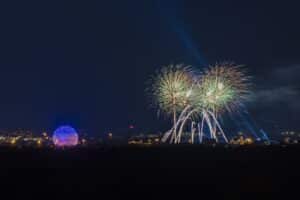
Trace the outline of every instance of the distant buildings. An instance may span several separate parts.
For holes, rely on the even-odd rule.
[[[250,145],[254,143],[254,139],[250,137],[246,137],[242,135],[238,135],[240,136],[237,136],[233,138],[230,140],[230,144],[237,145]]]
[[[108,132],[104,137],[93,137],[89,136],[84,132],[78,131],[78,142],[77,146],[82,147],[89,147],[110,146],[138,145],[148,146],[162,144],[161,139],[161,134],[138,134],[124,135],[117,133]],[[13,131],[6,131],[0,130],[0,146],[19,148],[25,147],[42,148],[55,148],[52,136],[52,131],[50,135],[49,132],[51,131],[45,131],[39,134],[36,134],[31,131],[18,129]],[[229,145],[239,146],[255,144],[256,145],[274,145],[279,144],[262,139],[258,139],[246,134],[240,133],[236,136],[230,139]],[[300,144],[300,132],[292,131],[285,131],[281,133],[281,144]],[[202,140],[202,145],[215,145],[216,141],[207,137]],[[188,134],[186,138],[185,135],[190,133],[183,133],[182,139],[184,142],[184,144],[190,144],[191,142],[189,139]]]
[[[160,135],[152,134],[139,134],[141,135],[134,136],[129,138],[128,140],[128,144],[134,144],[143,145],[147,145],[160,144],[161,140],[160,139]]]
[[[53,137],[52,139],[52,134],[50,135],[49,136],[47,132],[43,132],[40,134],[34,134],[32,131],[19,129],[18,130],[12,131],[0,131],[0,146],[7,146],[20,148],[22,147],[26,147],[43,148],[41,147],[48,148],[53,148],[54,146]],[[78,141],[78,145],[85,145],[88,143],[87,139],[82,137],[81,140]]]
[[[290,131],[283,131],[285,132],[281,132],[282,142],[282,143],[287,144],[296,144],[300,143],[300,132]]]
[[[21,134],[23,135],[1,135],[0,138],[0,146],[7,146],[26,147],[35,147],[50,146],[53,144],[51,139],[47,136],[41,136],[25,135]]]

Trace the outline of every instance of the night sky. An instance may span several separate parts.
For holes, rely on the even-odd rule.
[[[1,93],[0,104],[0,128],[28,128],[37,130],[52,129],[61,124],[68,124],[89,130],[90,134],[97,134],[125,129],[131,124],[144,131],[156,131],[169,124],[161,118],[157,118],[156,112],[148,107],[144,90],[146,81],[160,66],[175,63],[191,64],[200,69],[204,66],[220,61],[234,61],[239,64],[246,64],[254,81],[254,99],[248,106],[249,113],[258,125],[267,130],[280,129],[300,130],[300,124],[298,118],[300,114],[300,79],[300,28],[299,24],[300,14],[298,4],[284,1],[280,3],[259,0],[245,1],[207,1],[169,0],[93,1],[59,1],[8,1],[0,5],[1,32],[0,47],[0,89]]]

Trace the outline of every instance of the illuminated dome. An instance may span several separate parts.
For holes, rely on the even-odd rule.
[[[69,126],[61,126],[55,130],[53,136],[53,141],[56,147],[57,146],[61,147],[68,146],[76,146],[78,143],[78,135],[75,129]]]

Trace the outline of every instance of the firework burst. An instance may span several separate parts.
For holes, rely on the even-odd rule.
[[[249,96],[249,77],[245,75],[245,72],[241,66],[230,63],[222,63],[211,66],[204,70],[193,90],[193,95],[191,95],[190,104],[190,109],[184,116],[181,121],[177,120],[181,123],[176,141],[180,143],[180,139],[187,120],[191,119],[195,116],[202,116],[202,124],[205,122],[208,126],[211,137],[218,142],[217,132],[221,133],[225,141],[229,142],[218,120],[218,116],[226,111],[232,112],[237,110]],[[203,135],[203,128],[201,128],[200,135]]]
[[[177,134],[177,127],[178,125],[177,114],[181,113],[191,102],[193,91],[192,93],[193,86],[195,82],[194,72],[190,66],[186,66],[182,64],[177,65],[170,65],[162,68],[161,70],[157,71],[156,75],[151,79],[151,85],[148,91],[152,100],[152,104],[160,111],[161,111],[168,116],[173,114],[173,128],[165,135],[172,135],[169,143],[176,142]]]
[[[195,100],[196,104],[203,109],[212,111],[218,113],[225,111],[231,112],[239,108],[243,103],[249,96],[249,76],[246,76],[242,66],[229,63],[224,63],[220,64],[217,64],[206,69],[203,74],[197,85],[197,94]]]
[[[166,141],[171,135],[170,143],[180,143],[184,128],[187,121],[192,121],[191,130],[191,141],[194,142],[195,129],[195,124],[194,120],[201,118],[201,123],[198,124],[198,129],[199,141],[202,141],[204,124],[209,128],[210,136],[218,142],[218,133],[220,133],[226,142],[229,142],[218,120],[218,116],[227,111],[231,112],[235,111],[246,101],[249,96],[249,77],[245,75],[245,70],[239,65],[235,65],[232,63],[222,63],[211,66],[204,70],[200,77],[190,66],[178,65],[171,65],[164,67],[155,74],[151,80],[151,85],[147,90],[152,100],[152,104],[159,110],[168,116],[173,115],[173,127],[163,136],[162,141]]]
[[[159,110],[168,115],[174,114],[174,112],[177,114],[181,112],[191,101],[193,85],[195,81],[194,72],[190,66],[186,66],[182,64],[177,65],[170,65],[164,67],[155,74],[151,79],[151,84],[147,91],[148,91],[152,100],[152,105]]]
[[[220,132],[225,141],[225,142],[229,142],[218,120],[219,115],[226,111],[230,112],[237,111],[243,104],[248,98],[250,93],[249,90],[250,85],[249,82],[250,77],[246,76],[245,71],[240,65],[235,65],[232,63],[222,63],[211,66],[205,70],[197,85],[197,91],[194,100],[194,105],[198,107],[201,112],[202,116],[202,125],[205,120],[205,122],[209,128],[210,136],[218,142],[218,138],[217,133]],[[199,135],[203,135],[203,129],[202,127]]]

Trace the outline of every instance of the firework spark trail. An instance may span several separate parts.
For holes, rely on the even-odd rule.
[[[159,110],[160,110],[167,115],[173,116],[173,133],[170,141],[171,143],[176,142],[177,134],[177,124],[178,120],[176,115],[180,113],[189,105],[190,99],[191,90],[194,80],[194,76],[192,68],[190,66],[186,66],[182,64],[178,65],[171,65],[164,67],[159,71],[156,74],[151,80],[151,85],[148,90],[152,98],[153,105]]]
[[[169,137],[172,133],[173,132],[173,128],[171,129],[164,134],[161,140],[163,141],[161,142],[166,142]]]
[[[217,118],[225,112],[234,112],[239,110],[242,106],[245,100],[247,100],[249,92],[249,77],[245,75],[244,71],[240,66],[229,63],[220,63],[206,69],[201,76],[196,76],[191,67],[182,65],[170,65],[159,71],[153,79],[153,83],[150,89],[154,104],[158,109],[162,111],[167,115],[173,115],[173,128],[164,135],[163,140],[166,141],[171,135],[170,143],[180,143],[183,130],[188,119],[192,119],[194,116],[198,116],[202,112],[202,123],[199,135],[203,136],[203,129],[204,123],[208,126],[211,137],[218,142],[217,131],[220,131],[225,141],[229,142]],[[179,118],[177,115],[180,113]]]
[[[228,141],[220,124],[217,118],[225,112],[235,112],[239,110],[243,103],[248,97],[249,93],[249,77],[245,75],[245,74],[241,67],[230,63],[225,63],[221,64],[217,64],[206,69],[202,75],[199,81],[198,86],[195,92],[195,104],[202,110],[203,110],[202,114],[209,128],[212,139],[213,137],[217,142],[217,128],[221,132],[226,142]]]
[[[228,142],[228,140],[221,126],[214,113],[213,113],[209,111],[210,114],[214,121],[216,125],[219,129],[221,131],[222,135],[226,142],[227,144]],[[216,135],[215,136],[216,138]],[[217,141],[217,138],[216,139]]]
[[[194,109],[190,111],[185,117],[182,121],[178,134],[178,138],[177,139],[178,143],[180,143],[181,139],[182,132],[185,124],[186,122],[194,112],[195,112],[199,109]]]
[[[189,104],[181,113],[177,120],[175,127],[177,128],[180,124],[185,118],[185,114],[191,107]],[[164,143],[166,141],[171,134],[174,128],[174,125],[170,130],[165,133],[162,139]],[[177,140],[175,140],[175,142],[176,144]]]

